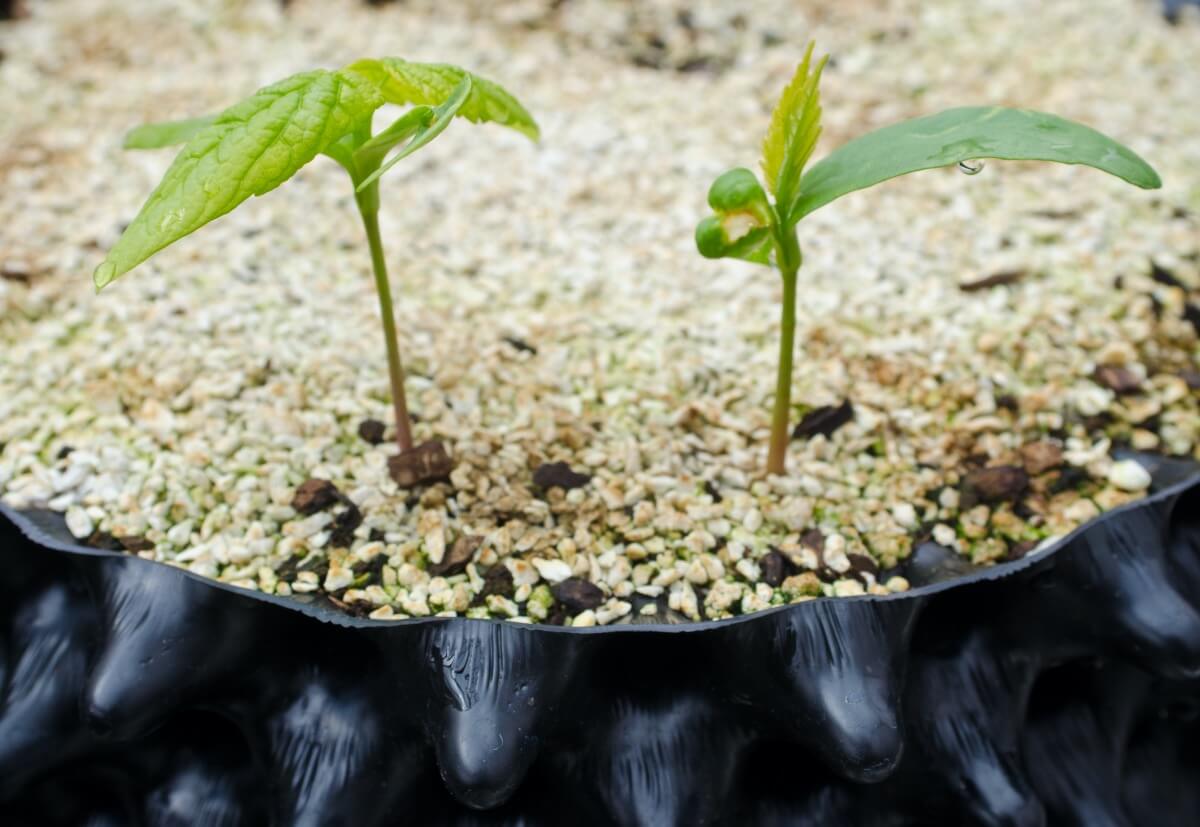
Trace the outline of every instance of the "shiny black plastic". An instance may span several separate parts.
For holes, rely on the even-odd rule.
[[[907,827],[921,825],[1197,825],[1200,813],[1200,480],[1166,464],[1155,473],[1164,488],[1142,502],[1105,515],[1045,552],[950,579],[932,549],[915,556],[907,571],[917,587],[905,595],[814,600],[734,620],[684,625],[628,625],[576,630],[454,618],[387,622],[354,619],[322,605],[245,592],[131,556],[78,548],[53,514],[0,512],[0,807],[4,824],[248,827],[252,825],[788,825]]]

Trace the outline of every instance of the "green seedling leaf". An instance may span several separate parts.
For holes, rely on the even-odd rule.
[[[383,102],[377,90],[356,74],[321,70],[299,74],[267,87],[225,111],[188,141],[145,204],[93,275],[98,290],[160,250],[239,205],[251,196],[261,195],[277,187],[366,118]]]
[[[979,159],[1036,160],[1085,165],[1107,172],[1139,187],[1152,190],[1161,186],[1159,175],[1136,153],[1090,127],[1050,114],[1028,110],[993,107],[962,107],[892,125],[850,141],[825,157],[805,174],[793,202],[779,202],[791,223],[842,196],[904,174]]]
[[[158,149],[187,142],[196,134],[213,123],[217,116],[213,115],[186,119],[146,124],[135,128],[126,134],[123,144],[123,149]]]
[[[427,106],[417,106],[407,112],[395,121],[386,129],[373,137],[352,153],[352,165],[359,169],[374,169],[381,163],[389,151],[409,138],[419,130],[429,125],[435,117],[434,108]]]
[[[732,235],[720,216],[715,215],[702,220],[697,227],[695,237],[698,251],[707,258],[735,258],[763,265],[771,265],[770,257],[774,244],[769,227],[753,227],[743,231],[737,235]]]
[[[773,214],[766,195],[753,172],[744,168],[735,168],[724,173],[715,180],[708,193],[708,203],[713,210],[721,215],[744,214],[757,225],[768,226],[773,222]]]
[[[718,177],[709,189],[708,202],[716,214],[701,221],[696,230],[696,244],[701,254],[709,258],[731,257],[768,265],[773,244],[770,232],[774,222],[774,215],[766,195],[753,172],[744,168],[734,168]]]
[[[803,59],[789,84],[785,88],[773,113],[763,144],[762,167],[768,187],[779,203],[790,203],[799,183],[801,174],[814,149],[821,132],[820,117],[819,81],[828,56],[823,57],[813,69],[812,62],[814,44],[810,42]]]
[[[996,107],[959,108],[887,127],[849,142],[803,173],[820,134],[819,82],[825,59],[812,68],[812,44],[774,111],[763,145],[762,167],[773,204],[749,169],[734,169],[717,178],[709,192],[709,203],[715,213],[699,223],[694,239],[701,254],[709,258],[735,257],[775,266],[783,279],[778,363],[766,471],[772,475],[786,472],[798,273],[804,260],[795,228],[801,218],[841,196],[911,172],[956,164],[972,175],[980,169],[979,159],[1039,160],[1092,166],[1147,190],[1162,186],[1158,174],[1135,152],[1086,126],[1044,113]]]
[[[452,95],[433,111],[433,118],[418,126],[410,142],[406,145],[384,165],[372,173],[356,187],[356,191],[360,192],[376,181],[393,166],[430,142],[445,129],[467,100],[472,88],[472,77],[465,73]]]
[[[348,66],[346,71],[355,72],[372,81],[389,103],[404,104],[439,105],[450,97],[464,77],[469,77],[472,83],[470,95],[459,111],[459,115],[473,122],[493,122],[512,128],[534,140],[539,138],[539,128],[530,114],[510,93],[498,84],[452,65],[408,62],[398,58],[362,59]]]

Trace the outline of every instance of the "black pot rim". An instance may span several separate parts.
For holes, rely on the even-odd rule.
[[[167,567],[178,574],[207,586],[305,615],[328,624],[357,629],[377,629],[442,623],[465,622],[494,624],[537,632],[578,635],[633,634],[687,634],[723,629],[786,612],[803,611],[809,604],[837,601],[880,603],[924,598],[973,583],[998,581],[1017,575],[1051,557],[1082,534],[1129,511],[1153,507],[1200,485],[1200,471],[1186,478],[1103,513],[1046,546],[1019,559],[983,567],[961,576],[886,595],[860,595],[845,597],[819,597],[731,618],[672,624],[658,623],[618,624],[588,627],[571,627],[537,623],[518,623],[504,619],[430,616],[388,620],[358,618],[322,604],[245,589],[192,572],[185,568],[120,552],[94,548],[63,541],[41,526],[30,514],[0,503],[0,516],[8,520],[28,539],[39,546],[74,555],[135,561],[139,564]]]

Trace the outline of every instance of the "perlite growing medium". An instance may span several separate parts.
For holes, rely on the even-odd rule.
[[[1081,171],[988,167],[971,178],[952,170],[926,173],[919,183],[850,198],[814,216],[805,245],[788,478],[757,479],[766,440],[778,284],[758,271],[697,260],[688,241],[706,183],[767,120],[763,109],[798,55],[784,44],[748,43],[728,70],[673,73],[641,67],[622,49],[579,47],[577,17],[526,34],[503,18],[436,19],[427,8],[348,9],[344,20],[319,21],[301,5],[285,19],[256,6],[195,40],[181,22],[119,9],[92,12],[66,4],[5,31],[4,193],[0,206],[11,240],[0,281],[0,485],[7,505],[58,509],[75,535],[272,595],[328,595],[353,613],[391,619],[448,612],[580,625],[731,617],[810,597],[904,590],[893,568],[927,539],[979,565],[1016,557],[1145,492],[1145,468],[1113,457],[1115,447],[1197,456],[1196,257],[1194,110],[1179,96],[1196,34],[1146,28],[1111,50],[1097,9],[1069,3],[1036,22],[946,5],[893,50],[861,36],[863,23],[837,17],[827,48],[846,57],[825,78],[828,142],[962,100],[1007,99],[1062,112],[1129,139],[1168,179],[1161,198],[1135,197]],[[167,161],[118,155],[117,136],[142,121],[217,109],[295,64],[326,65],[328,53],[394,53],[433,59],[467,49],[480,71],[503,77],[544,120],[545,145],[446,138],[423,152],[413,173],[443,181],[419,216],[383,214],[384,232],[413,255],[393,263],[418,439],[441,438],[456,463],[447,481],[414,492],[397,489],[387,476],[389,416],[368,275],[343,248],[358,248],[360,230],[349,219],[314,228],[304,216],[339,213],[337,169],[314,166],[288,186],[181,246],[98,299],[85,278]],[[944,90],[930,80],[966,56],[997,71],[963,76]],[[319,509],[296,500],[308,480],[327,480],[336,490]],[[1124,101],[1087,93],[1094,77],[1112,88],[1159,89]],[[162,93],[147,94],[145,63],[176,55],[155,74]],[[879,31],[900,31],[904,13],[871,17]],[[986,23],[987,39],[956,36]],[[65,59],[90,43],[86,64]]]

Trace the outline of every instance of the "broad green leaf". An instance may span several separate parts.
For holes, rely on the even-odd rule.
[[[214,122],[217,116],[205,116],[195,118],[146,124],[135,128],[126,134],[123,145],[123,149],[157,149],[186,142],[197,133]]]
[[[1131,150],[1090,127],[1049,114],[1034,111],[996,107],[963,107],[895,124],[864,135],[838,148],[812,167],[802,179],[799,191],[786,212],[791,223],[842,196],[907,173],[978,159],[1037,160],[1086,165],[1107,172],[1141,188],[1152,189],[1161,187],[1161,180],[1153,168]]]
[[[532,117],[516,98],[498,84],[452,65],[408,62],[398,58],[362,59],[346,67],[346,71],[356,72],[374,83],[389,103],[398,104],[410,103],[436,106],[448,99],[463,78],[469,76],[472,82],[471,94],[457,114],[473,122],[494,122],[514,129],[537,141],[540,130]]]
[[[790,203],[804,167],[811,155],[821,132],[820,119],[819,81],[828,56],[823,57],[813,69],[812,62],[814,45],[811,41],[792,80],[784,90],[774,111],[764,140],[762,165],[768,188],[776,197],[778,203],[785,204]]]
[[[430,142],[446,128],[468,99],[473,83],[470,75],[464,75],[450,97],[434,110],[434,117],[418,127],[411,141],[405,146],[385,164],[371,174],[357,186],[356,191],[361,191],[377,180],[393,166]]]
[[[154,192],[96,270],[94,280],[98,289],[135,267],[156,252],[238,206],[249,197],[271,191],[369,116],[382,102],[377,90],[357,74],[319,70],[299,74],[267,87],[221,113],[213,123],[197,132],[181,151]]]

